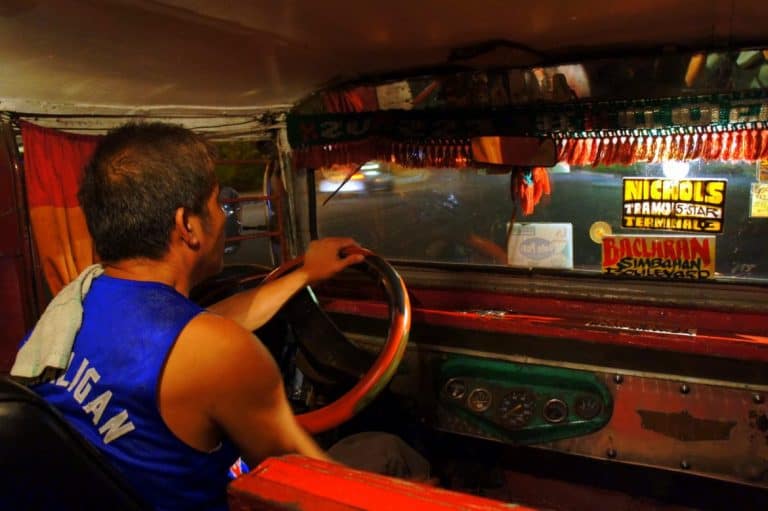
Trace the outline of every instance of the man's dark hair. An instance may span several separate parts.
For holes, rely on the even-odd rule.
[[[184,206],[190,213],[206,217],[206,203],[216,185],[213,148],[200,136],[181,126],[161,123],[131,123],[111,131],[98,145],[85,170],[78,195],[96,251],[103,261],[112,262],[135,257],[159,259],[167,253],[177,208]]]

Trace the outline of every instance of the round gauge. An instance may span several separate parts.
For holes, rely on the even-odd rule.
[[[599,415],[602,410],[602,402],[598,397],[590,395],[584,395],[576,398],[574,402],[574,411],[581,419],[589,420]]]
[[[554,424],[563,422],[567,418],[568,412],[568,407],[566,403],[560,399],[555,398],[549,400],[545,405],[543,409],[543,415],[546,421]]]
[[[489,390],[482,388],[475,388],[470,393],[467,399],[467,406],[473,411],[479,413],[486,411],[490,406],[492,402],[492,395]]]
[[[535,398],[533,394],[524,390],[515,390],[504,396],[499,406],[499,413],[501,420],[505,426],[512,428],[519,428],[524,426],[529,423],[533,416],[534,410]]]
[[[448,381],[445,385],[444,389],[446,394],[452,399],[458,400],[463,399],[466,393],[466,384],[462,379],[455,378]]]

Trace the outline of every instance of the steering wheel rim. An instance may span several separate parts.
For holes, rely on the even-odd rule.
[[[347,255],[361,254],[366,257],[361,264],[365,264],[379,275],[384,286],[389,304],[390,324],[385,344],[374,363],[351,389],[334,401],[316,410],[297,415],[297,420],[304,429],[311,433],[319,433],[336,427],[351,418],[368,405],[386,386],[394,375],[402,359],[407,345],[411,321],[411,305],[404,282],[395,269],[382,258],[371,251],[360,247],[350,247],[344,250]],[[284,263],[267,275],[263,282],[274,280],[303,264],[303,255]]]

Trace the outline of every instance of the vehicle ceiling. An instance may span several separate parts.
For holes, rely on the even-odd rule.
[[[768,12],[763,1],[739,0],[645,0],[641,1],[541,0],[534,2],[436,0],[432,1],[392,0],[383,1],[293,0],[280,2],[256,0],[3,0],[0,8],[0,110],[35,113],[126,113],[207,111],[226,114],[285,110],[316,89],[331,83],[403,69],[434,68],[450,64],[451,51],[491,40],[501,40],[526,46],[534,51],[500,51],[490,57],[493,64],[529,65],[546,61],[565,61],[592,54],[616,54],[629,49],[688,48],[713,48],[764,43]]]

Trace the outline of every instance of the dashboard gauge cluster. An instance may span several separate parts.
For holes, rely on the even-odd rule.
[[[565,424],[582,423],[593,420],[604,411],[603,399],[598,394],[589,392],[573,392],[573,388],[561,390],[540,386],[508,386],[474,377],[455,377],[447,380],[443,385],[440,398],[442,402],[467,412],[477,420],[481,420],[509,432],[530,429],[550,428]],[[459,422],[451,421],[455,425]]]
[[[598,396],[584,395],[578,396],[570,406],[563,396],[537,394],[532,388],[506,388],[469,378],[452,378],[445,383],[443,393],[444,398],[462,406],[472,413],[482,414],[488,419],[510,430],[520,429],[536,422],[540,423],[559,424],[570,420],[591,419],[603,409]],[[574,417],[570,417],[571,412]]]

